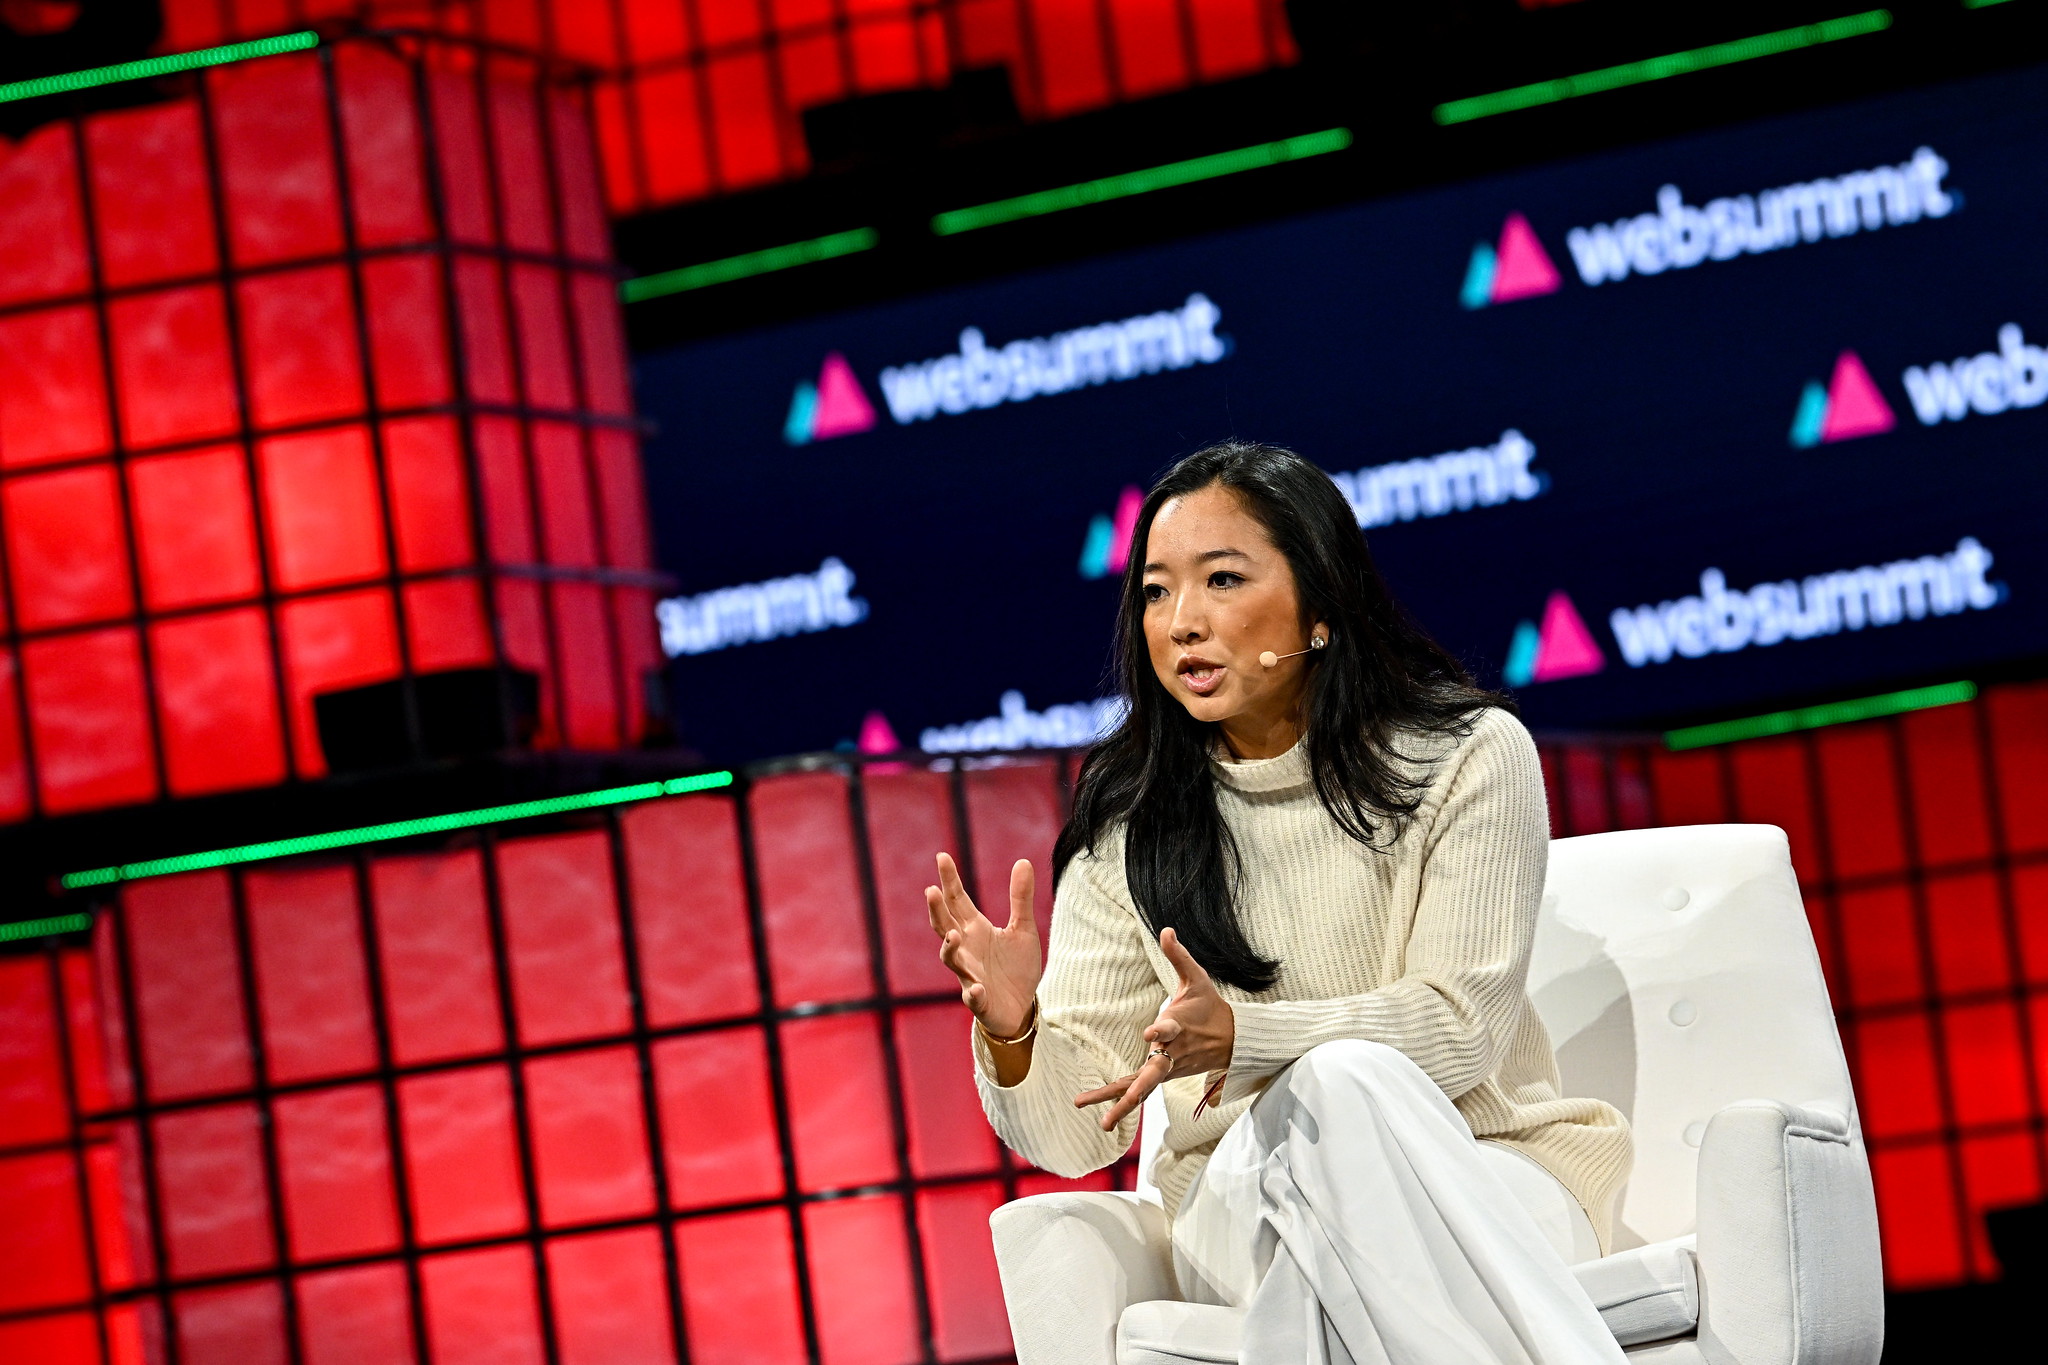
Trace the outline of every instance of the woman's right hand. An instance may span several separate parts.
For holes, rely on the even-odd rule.
[[[1008,926],[999,929],[977,909],[965,889],[953,860],[945,852],[937,855],[939,885],[925,888],[930,924],[942,941],[941,960],[961,982],[963,1000],[989,1034],[1010,1039],[1026,1029],[1042,968],[1042,953],[1033,908],[1035,878],[1031,862],[1021,859],[1012,867],[1009,890],[1010,914]]]

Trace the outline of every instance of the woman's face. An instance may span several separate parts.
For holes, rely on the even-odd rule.
[[[1224,723],[1227,737],[1256,734],[1279,726],[1297,734],[1307,657],[1283,658],[1270,670],[1258,662],[1262,651],[1285,655],[1308,648],[1311,623],[1304,620],[1291,566],[1236,493],[1220,484],[1164,502],[1150,528],[1143,571],[1144,626],[1151,663],[1161,685],[1199,720]]]

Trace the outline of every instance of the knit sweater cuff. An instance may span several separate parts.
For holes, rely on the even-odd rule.
[[[1104,1133],[1097,1124],[1096,1111],[1084,1112],[1073,1106],[1074,1096],[1090,1084],[1079,1078],[1070,1040],[1055,1029],[1040,1028],[1030,1069],[1016,1085],[1007,1087],[997,1084],[992,1054],[978,1030],[971,1030],[976,1066],[976,1083],[985,1113],[1004,1142],[1031,1164],[1068,1178],[1082,1176],[1115,1160],[1131,1143],[1137,1116],[1131,1116],[1117,1134]]]
[[[970,1029],[975,1060],[975,1079],[983,1107],[998,1135],[1014,1147],[1029,1133],[1043,1130],[1050,1109],[1047,1082],[1054,1067],[1042,1058],[1034,1057],[1034,1063],[1024,1077],[1011,1087],[999,1084],[991,1050],[977,1029]]]
[[[1014,1113],[1031,1108],[1051,1066],[1033,1065],[1016,1085],[1006,1087],[999,1084],[993,1051],[981,1031],[970,1024],[969,1029],[978,1085],[984,1097],[1006,1111]]]
[[[1339,1036],[1339,1012],[1319,1007],[1324,1002],[1286,1002],[1269,1004],[1232,1003],[1235,1031],[1229,1076],[1217,1103],[1226,1104],[1259,1092],[1276,1075],[1315,1046]]]

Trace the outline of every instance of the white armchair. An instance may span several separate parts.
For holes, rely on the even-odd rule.
[[[1616,1212],[1611,1255],[1573,1268],[1632,1360],[1651,1365],[1876,1365],[1884,1338],[1880,1256],[1873,1193],[1842,1052],[1782,830],[1767,826],[1717,825],[1613,833],[1554,841],[1530,974],[1530,993],[1554,1040],[1566,1093],[1606,1098],[1632,1120],[1636,1161]],[[1240,1322],[1234,1310],[1178,1303],[1158,1193],[1143,1181],[1135,1193],[1053,1193],[999,1208],[990,1220],[1019,1365],[1236,1365]],[[1154,1144],[1141,1143],[1141,1172],[1149,1172]],[[1145,1114],[1146,1135],[1156,1136],[1157,1106]]]

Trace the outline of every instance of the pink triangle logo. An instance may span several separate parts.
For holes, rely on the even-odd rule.
[[[857,752],[869,755],[879,755],[895,753],[902,747],[885,715],[878,711],[870,711],[863,720],[856,743]]]
[[[1136,486],[1127,486],[1121,494],[1114,518],[1113,535],[1107,558],[1108,571],[1112,573],[1121,573],[1128,563],[1137,524],[1143,505],[1144,495]]]
[[[1818,438],[1824,443],[1890,432],[1896,424],[1895,416],[1860,359],[1853,350],[1844,350],[1838,357],[1828,391],[1826,413]]]
[[[1605,657],[1566,592],[1554,591],[1547,600],[1540,632],[1540,640],[1530,673],[1530,682],[1544,682],[1588,675],[1603,671]]]
[[[1562,278],[1527,220],[1519,211],[1507,214],[1500,234],[1488,301],[1497,304],[1557,292]]]
[[[876,425],[876,413],[844,356],[836,351],[826,355],[820,370],[815,404],[810,423],[810,438],[819,440],[865,432]]]

